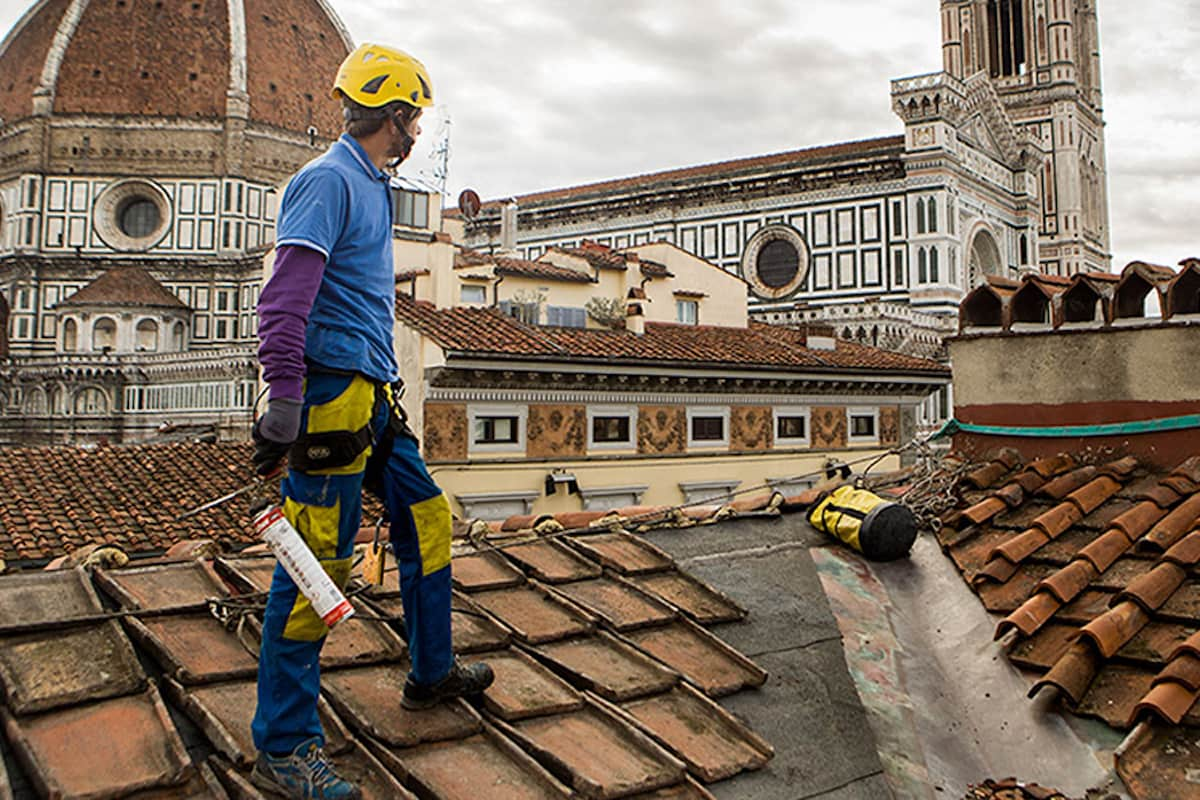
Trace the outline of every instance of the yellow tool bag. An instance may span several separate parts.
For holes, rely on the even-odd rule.
[[[834,537],[862,553],[869,559],[877,561],[889,561],[908,556],[916,537],[917,527],[915,516],[908,508],[898,503],[888,501],[866,490],[847,485],[836,489],[819,502],[809,513],[809,522],[813,527]]]

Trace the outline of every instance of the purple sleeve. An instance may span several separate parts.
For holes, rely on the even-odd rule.
[[[302,400],[302,382],[306,372],[304,359],[307,321],[322,281],[326,258],[317,251],[301,246],[281,246],[276,253],[273,273],[261,292],[258,307],[259,359],[263,369],[263,378],[270,386],[270,399]]]

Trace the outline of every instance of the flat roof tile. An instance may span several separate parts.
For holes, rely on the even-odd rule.
[[[542,645],[538,650],[538,656],[553,663],[558,671],[567,675],[574,685],[590,690],[610,701],[627,700],[664,691],[677,684],[680,676],[637,648],[609,634],[602,632],[595,636],[570,639]]]
[[[43,796],[70,797],[123,797],[140,790],[181,784],[189,778],[192,767],[186,750],[156,689],[151,685],[145,692],[25,718],[15,718],[5,709],[0,709],[11,744],[29,768],[30,778]],[[111,731],[112,735],[96,736],[97,731]]]
[[[375,752],[387,767],[400,776],[423,797],[435,797],[441,800],[561,800],[572,795],[564,786],[518,747],[490,726],[485,726],[484,732],[461,740],[429,744],[398,751],[392,748],[376,748]]]
[[[635,645],[680,673],[710,696],[719,697],[747,688],[763,685],[768,675],[749,659],[693,623],[678,621],[667,626],[632,631],[624,635]]]
[[[332,671],[322,675],[323,692],[346,723],[361,735],[369,735],[388,745],[400,747],[409,747],[424,743],[464,738],[482,731],[482,723],[477,714],[461,700],[440,704],[428,710],[410,711],[400,704],[408,669],[395,665],[385,665]]]
[[[574,790],[576,796],[593,800],[607,800],[678,784],[684,780],[685,765],[646,736],[591,701],[585,708],[563,714],[526,720],[501,728],[528,749],[554,773]]]
[[[686,763],[690,772],[706,783],[712,783],[742,772],[759,769],[769,761],[773,753],[772,747],[718,705],[685,685],[663,694],[624,703],[619,708],[653,738]]]
[[[644,593],[631,584],[610,575],[558,585],[554,589],[598,618],[612,629],[623,631],[664,624],[676,618],[676,611],[652,595]]]
[[[569,684],[526,654],[515,648],[473,656],[468,661],[488,664],[495,673],[496,679],[483,695],[484,707],[499,718],[510,721],[559,713],[579,708],[584,704],[581,695]]]

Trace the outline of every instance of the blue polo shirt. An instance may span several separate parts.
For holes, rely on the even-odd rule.
[[[394,381],[398,376],[393,344],[395,285],[392,249],[392,202],[387,176],[371,162],[358,142],[345,133],[325,153],[302,168],[289,183],[282,198],[277,224],[276,246],[297,245],[319,252],[327,258],[323,276],[306,328],[306,359],[320,365],[359,372],[380,381]]]

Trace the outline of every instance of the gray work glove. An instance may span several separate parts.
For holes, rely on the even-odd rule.
[[[266,412],[256,420],[253,427],[252,436],[256,446],[253,461],[256,472],[264,476],[273,474],[299,435],[301,416],[302,402],[296,399],[270,399]]]

